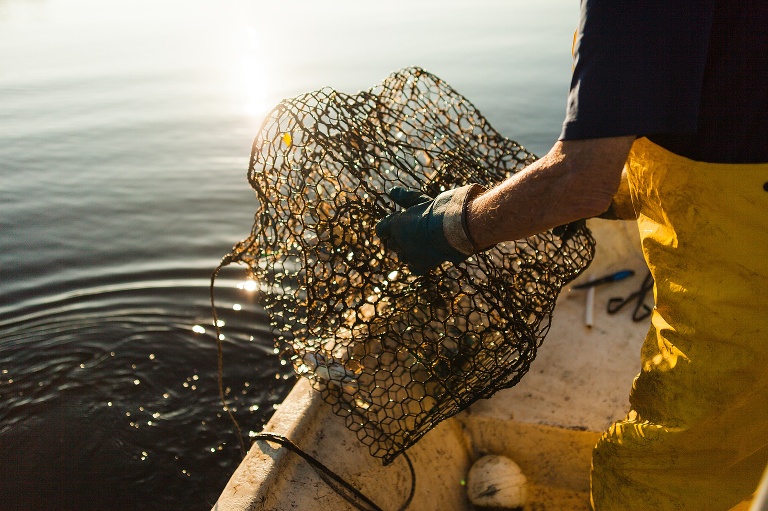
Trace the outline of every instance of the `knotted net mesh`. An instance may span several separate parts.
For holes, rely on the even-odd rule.
[[[594,240],[583,222],[514,242],[502,243],[457,265],[446,263],[423,277],[414,276],[375,237],[374,224],[395,209],[385,192],[396,185],[419,190],[433,197],[446,189],[470,183],[492,186],[536,160],[533,154],[496,132],[470,102],[437,77],[417,67],[398,71],[371,89],[350,95],[326,88],[282,101],[267,117],[254,142],[248,176],[259,202],[251,235],[236,245],[224,261],[245,263],[249,276],[260,284],[260,302],[268,312],[278,348],[289,358],[298,375],[305,377],[373,455],[388,463],[441,421],[500,389],[515,385],[527,371],[547,330],[560,288],[586,268],[594,254]]]

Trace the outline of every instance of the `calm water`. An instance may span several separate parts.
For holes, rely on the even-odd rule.
[[[208,302],[208,277],[222,255],[249,231],[256,199],[244,180],[251,141],[264,114],[282,98],[327,85],[349,92],[367,88],[398,68],[417,64],[443,78],[474,102],[498,130],[537,153],[545,153],[559,132],[570,70],[570,46],[578,9],[577,0],[517,1],[390,1],[196,2],[190,1],[0,0],[0,509],[209,509],[240,459],[236,439],[217,399],[215,345]],[[244,273],[236,268],[223,272],[216,289],[225,338],[225,381],[245,431],[259,431],[292,384],[292,377],[273,352],[267,319],[243,285]]]

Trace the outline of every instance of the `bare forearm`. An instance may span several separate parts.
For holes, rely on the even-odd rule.
[[[622,168],[635,137],[618,137],[614,138],[558,142],[547,155],[499,185],[477,197],[469,203],[467,210],[467,227],[478,247],[486,247],[504,241],[520,239],[569,222],[598,215],[607,210],[620,184]]]

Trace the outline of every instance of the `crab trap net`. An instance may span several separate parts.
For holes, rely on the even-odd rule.
[[[395,72],[373,88],[350,95],[326,88],[282,101],[266,118],[253,144],[248,177],[259,201],[251,234],[233,248],[222,264],[245,263],[249,277],[259,282],[259,301],[268,312],[277,347],[301,377],[305,377],[373,455],[388,464],[440,422],[501,389],[515,385],[527,371],[549,327],[555,301],[562,287],[588,267],[594,253],[594,240],[583,221],[514,242],[504,242],[457,265],[446,263],[424,276],[415,276],[376,238],[374,224],[396,208],[385,192],[395,185],[418,190],[433,197],[450,188],[474,182],[490,188],[534,161],[536,156],[495,131],[473,105],[443,81],[418,67]]]

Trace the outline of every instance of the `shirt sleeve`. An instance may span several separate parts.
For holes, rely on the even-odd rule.
[[[582,0],[580,23],[574,48],[574,68],[560,140],[636,135],[692,133],[696,131],[702,90],[702,81],[707,58],[714,0],[651,0],[639,1],[617,0]]]

